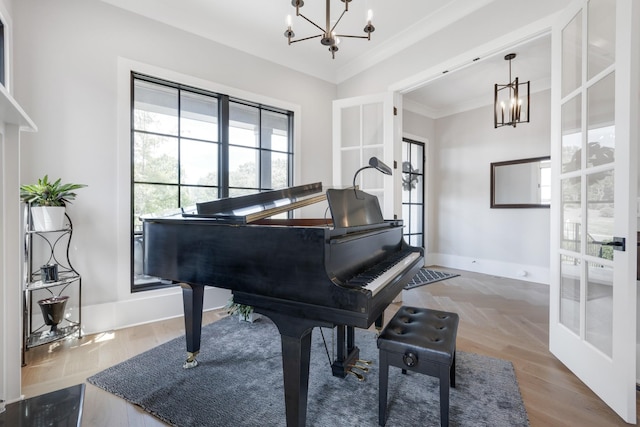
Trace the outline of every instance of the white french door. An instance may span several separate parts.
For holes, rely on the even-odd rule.
[[[352,186],[354,174],[359,168],[367,165],[371,157],[377,157],[394,170],[391,177],[372,170],[362,171],[357,178],[356,184],[362,190],[377,196],[385,219],[390,219],[401,216],[401,203],[398,196],[401,179],[401,175],[394,167],[394,159],[400,158],[400,131],[398,123],[402,117],[394,114],[394,94],[390,92],[378,94],[335,100],[333,104],[333,186],[337,188]],[[395,111],[402,111],[397,97],[395,101]]]
[[[638,29],[638,0],[576,0],[565,12],[553,30],[552,73],[552,208],[550,315],[550,351],[628,423],[636,423],[636,252],[636,208],[638,152]]]

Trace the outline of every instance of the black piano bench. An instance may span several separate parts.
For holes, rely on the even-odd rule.
[[[377,339],[380,369],[379,378],[379,426],[385,426],[387,416],[387,395],[389,366],[394,366],[402,369],[402,373],[406,374],[408,370],[439,378],[440,388],[440,412],[441,426],[448,426],[449,416],[449,387],[455,387],[455,358],[457,329],[459,321],[459,314],[422,308],[403,306],[389,322]]]

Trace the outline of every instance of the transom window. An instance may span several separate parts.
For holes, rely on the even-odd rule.
[[[293,112],[272,107],[136,73],[132,73],[131,134],[132,178],[132,244],[133,248],[132,291],[168,285],[158,279],[143,275],[142,215],[162,215],[172,211],[193,209],[196,203],[232,196],[242,195],[291,186],[293,174]]]

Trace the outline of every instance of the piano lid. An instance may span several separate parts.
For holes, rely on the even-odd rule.
[[[322,191],[322,182],[303,185],[277,190],[273,190],[244,196],[232,197],[196,204],[197,214],[184,213],[183,217],[211,219],[226,223],[233,223],[246,224],[261,219],[270,217],[280,213],[317,203],[325,200],[326,196]]]

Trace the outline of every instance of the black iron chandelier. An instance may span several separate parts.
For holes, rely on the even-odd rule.
[[[499,84],[495,84],[494,95],[494,128],[505,126],[509,126],[516,127],[517,123],[529,123],[530,89],[530,81],[520,83],[517,76],[513,81],[511,78],[511,62],[516,56],[515,52],[505,55],[504,59],[509,61],[509,83],[504,85]]]
[[[315,35],[294,40],[295,34],[292,29],[291,15],[287,16],[287,29],[283,34],[288,40],[289,45],[298,42],[316,38],[320,38],[321,44],[328,47],[333,59],[335,59],[335,53],[339,50],[338,46],[341,37],[348,38],[361,38],[370,40],[371,34],[375,29],[371,22],[372,16],[372,11],[368,10],[367,23],[364,28],[366,35],[360,36],[341,34],[336,34],[335,30],[343,16],[348,10],[349,3],[353,0],[341,0],[345,6],[340,16],[335,23],[331,27],[330,20],[330,0],[326,0],[326,23],[324,28],[317,24],[299,11],[304,5],[304,0],[292,0],[291,3],[295,8],[296,12],[296,16],[299,16],[320,30],[320,34]]]

